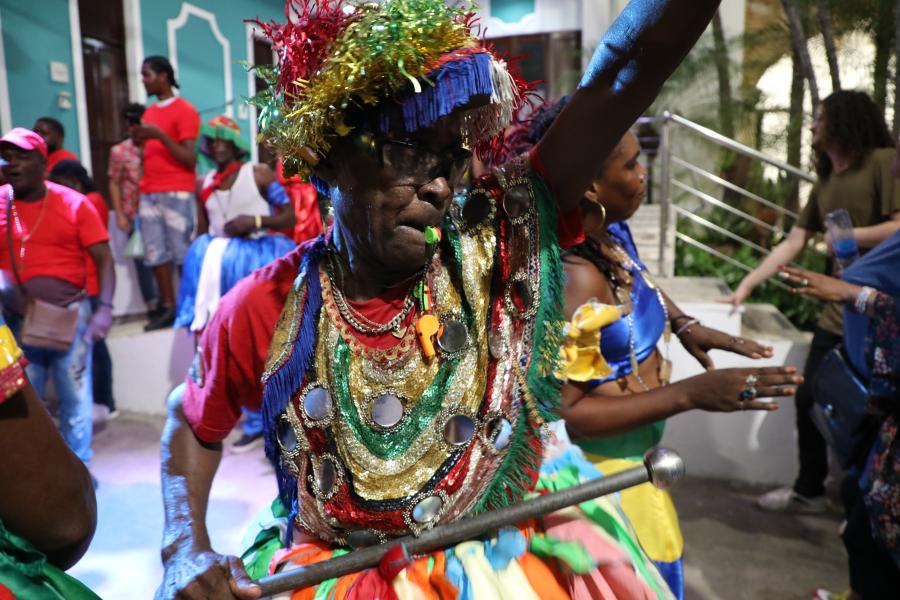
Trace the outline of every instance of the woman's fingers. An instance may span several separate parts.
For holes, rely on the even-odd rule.
[[[729,350],[733,352],[747,357],[756,359],[763,358],[767,358],[772,356],[774,352],[772,347],[763,345],[751,340],[739,337],[734,337],[730,343]]]
[[[771,398],[793,396],[796,392],[796,384],[790,385],[778,385],[757,387],[757,391],[758,397],[765,398]]]
[[[743,406],[743,410],[766,411],[772,411],[780,409],[780,405],[774,402],[767,402],[755,400],[753,401],[745,402]]]
[[[771,366],[767,367],[751,368],[741,369],[741,374],[745,377],[752,375],[756,376],[758,378],[768,376],[791,375],[795,375],[797,372],[797,368],[792,366]]]

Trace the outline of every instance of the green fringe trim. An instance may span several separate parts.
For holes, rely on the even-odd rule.
[[[560,402],[560,383],[553,375],[563,335],[563,296],[564,276],[557,233],[558,217],[555,203],[542,180],[537,175],[531,175],[539,221],[540,303],[535,320],[535,329],[533,334],[532,359],[526,378],[529,391],[537,401],[536,410],[544,421],[554,421],[559,418],[557,412]],[[476,506],[474,511],[492,510],[519,502],[530,489],[532,482],[527,472],[538,469],[542,458],[528,444],[528,440],[541,434],[529,417],[527,403],[523,401],[511,445],[491,485]],[[526,432],[526,428],[532,428],[533,432]]]
[[[565,282],[557,231],[559,220],[556,204],[541,178],[534,173],[531,177],[539,219],[540,292],[541,296],[533,338],[532,359],[527,376],[529,390],[538,402],[538,411],[545,421],[552,422],[559,418],[557,411],[560,404],[561,383],[553,375],[559,359],[559,350],[563,340],[564,315],[563,291]]]
[[[523,402],[507,452],[502,464],[494,476],[491,484],[473,508],[475,513],[494,510],[519,503],[532,486],[532,481],[528,473],[529,468],[534,470],[540,465],[541,457],[527,442],[536,435],[540,435],[529,421],[526,404]],[[527,429],[533,429],[527,433]]]

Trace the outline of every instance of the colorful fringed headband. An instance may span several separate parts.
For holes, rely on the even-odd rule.
[[[240,133],[240,127],[238,123],[229,117],[223,115],[219,115],[211,119],[200,127],[198,146],[198,152],[207,158],[211,158],[209,146],[209,140],[214,139],[223,139],[232,142],[239,151],[238,159],[245,160],[250,157],[251,149],[249,143]]]
[[[401,128],[408,133],[426,127],[479,97],[485,100],[465,113],[461,134],[480,157],[488,157],[502,148],[503,133],[528,97],[530,86],[476,36],[471,4],[467,2],[461,7],[448,7],[443,0],[392,0],[359,4],[336,0],[286,0],[286,24],[255,22],[272,41],[278,64],[274,68],[258,70],[269,83],[269,89],[253,99],[259,110],[260,135],[284,157],[288,169],[309,176],[316,156],[325,156],[338,136],[348,135],[355,125],[350,113],[375,106],[380,128],[385,132]]]

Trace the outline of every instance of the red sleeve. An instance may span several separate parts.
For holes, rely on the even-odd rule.
[[[579,206],[574,208],[565,213],[560,212],[558,215],[558,241],[560,246],[564,249],[569,249],[583,242],[585,238],[582,215]],[[530,163],[533,170],[544,182],[550,192],[551,197],[555,198],[555,193],[548,182],[544,165],[541,162],[538,153],[533,149],[529,155]]]
[[[297,249],[281,259],[243,279],[223,297],[215,314],[201,336],[195,357],[187,378],[183,404],[184,413],[187,421],[198,438],[209,443],[222,441],[241,418],[241,409],[261,410],[263,387],[261,380],[271,339],[302,257],[302,249]]]
[[[85,196],[75,200],[76,204],[74,211],[75,220],[78,231],[79,240],[83,248],[87,248],[95,244],[109,241],[109,237],[107,229],[93,204]]]
[[[176,124],[177,136],[176,141],[181,142],[185,140],[194,139],[196,140],[199,134],[200,124],[200,116],[191,104],[185,100],[179,103],[180,111]]]
[[[90,192],[86,197],[96,212],[105,230],[108,232],[108,217],[109,209],[103,196],[98,192]]]

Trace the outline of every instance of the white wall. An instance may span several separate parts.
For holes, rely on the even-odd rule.
[[[193,335],[184,329],[168,329],[147,333],[142,332],[142,324],[136,323],[114,328],[107,340],[113,364],[113,393],[118,409],[136,413],[162,416],[166,414],[166,398],[170,391],[184,380],[193,357]]]
[[[580,10],[582,17],[581,27],[582,31],[582,43],[587,61],[591,53],[605,32],[628,3],[628,0],[580,0]],[[723,20],[723,26],[727,39],[743,35],[745,24],[746,0],[723,0],[720,9]]]
[[[739,412],[727,414],[718,414],[693,411],[669,419],[662,444],[680,453],[684,460],[689,474],[700,476],[768,484],[788,484],[793,482],[797,471],[797,454],[794,401],[789,398],[780,400],[780,409],[773,412]],[[798,340],[757,340],[775,347],[775,355],[772,359],[756,361],[717,351],[710,353],[718,368],[784,365],[793,365],[802,370],[808,351],[808,337],[802,334]],[[685,313],[698,317],[704,324],[734,335],[740,335],[740,315],[729,315],[730,307],[722,304],[677,302]],[[672,343],[673,382],[702,373],[700,365],[676,341]]]

